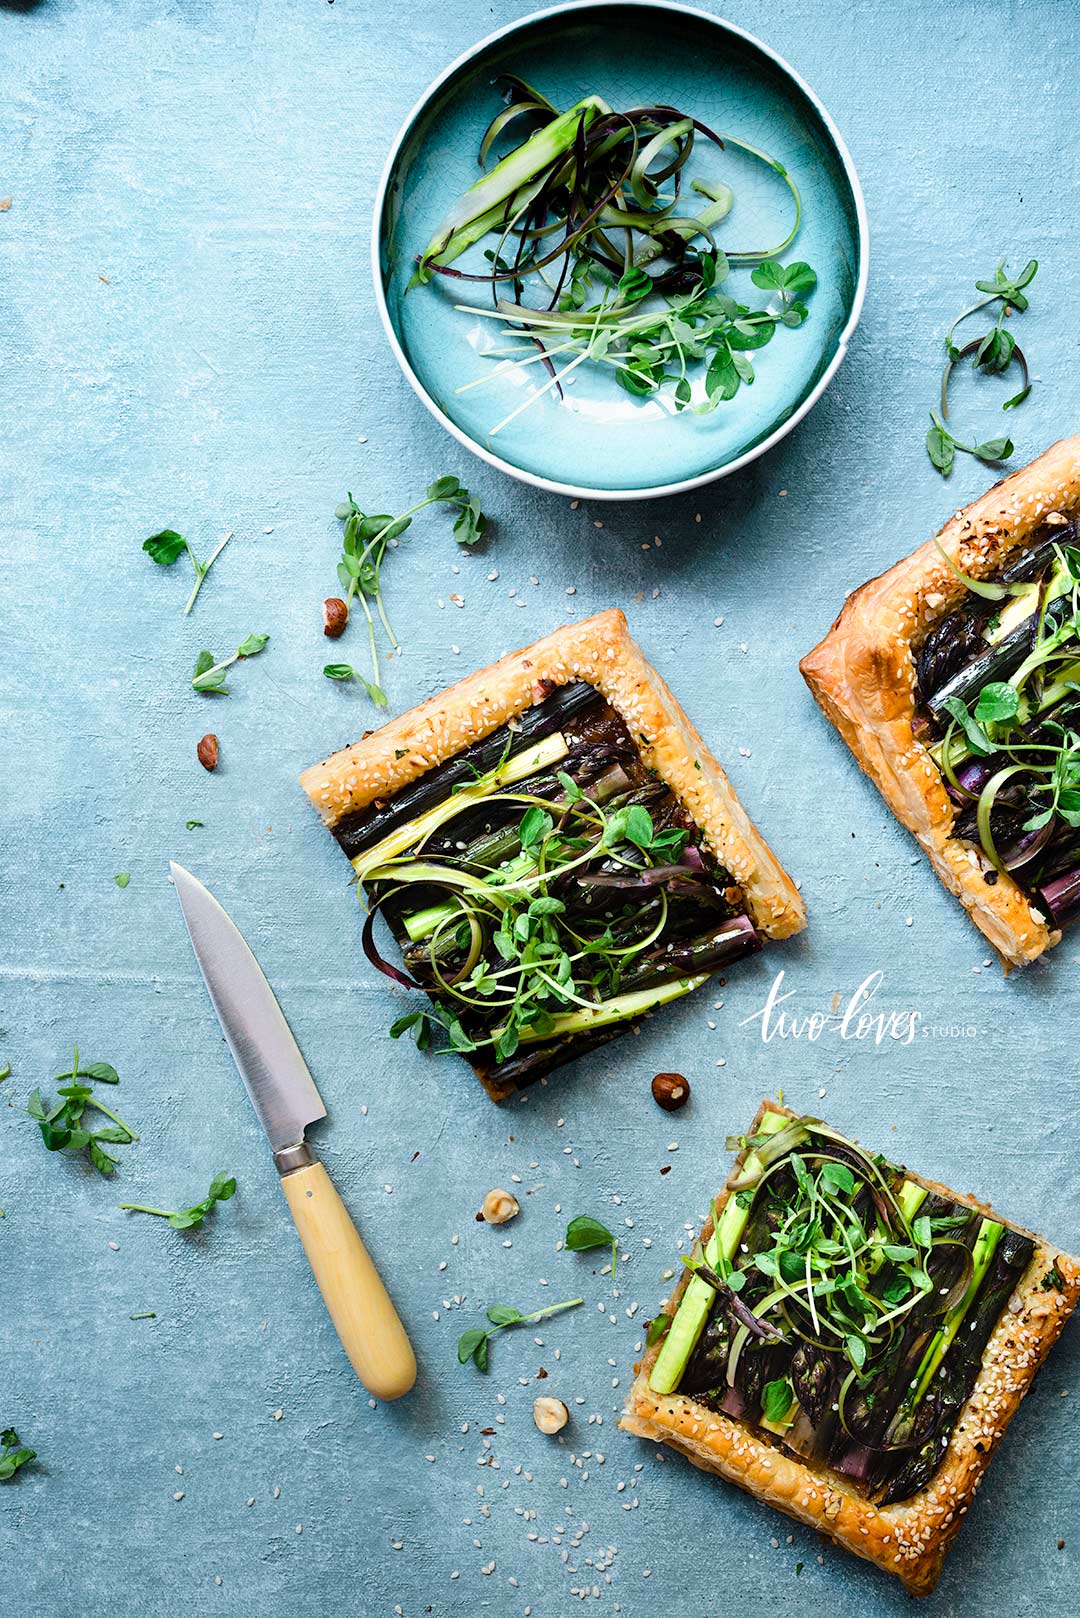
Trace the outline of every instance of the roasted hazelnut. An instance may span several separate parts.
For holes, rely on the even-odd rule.
[[[199,761],[207,771],[213,771],[217,767],[219,755],[219,745],[217,735],[209,732],[199,742],[197,746],[197,756]]]
[[[501,1188],[497,1188],[488,1192],[484,1199],[481,1212],[484,1220],[490,1224],[499,1225],[511,1221],[520,1211],[519,1204],[512,1194]]]
[[[560,1400],[552,1396],[540,1396],[534,1402],[533,1409],[534,1423],[541,1432],[547,1434],[555,1434],[562,1430],[568,1422],[569,1414],[566,1405]]]
[[[341,637],[347,625],[349,616],[349,610],[345,601],[340,598],[327,598],[324,602],[324,637],[336,639]]]
[[[690,1097],[690,1083],[679,1073],[666,1072],[657,1074],[652,1081],[651,1089],[653,1098],[660,1107],[667,1111],[674,1111],[680,1109]]]

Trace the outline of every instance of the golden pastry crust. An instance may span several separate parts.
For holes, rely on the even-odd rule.
[[[827,636],[799,665],[813,695],[899,819],[916,836],[944,884],[956,894],[1008,968],[1028,963],[1060,940],[1011,877],[1001,874],[991,886],[983,880],[991,866],[978,845],[952,836],[955,811],[936,766],[912,729],[917,709],[913,655],[931,628],[965,595],[965,587],[949,569],[933,542],[927,542],[884,574],[851,594]],[[1076,514],[1080,506],[1080,435],[1058,442],[1026,467],[1015,472],[952,517],[937,536],[939,544],[957,568],[976,579],[997,574],[1047,520]]]
[[[1033,1236],[1037,1250],[987,1343],[979,1376],[953,1430],[942,1463],[928,1485],[909,1500],[881,1508],[862,1498],[852,1481],[826,1467],[802,1460],[735,1420],[676,1394],[660,1395],[649,1388],[648,1379],[662,1344],[653,1344],[638,1367],[620,1424],[625,1431],[676,1447],[696,1466],[725,1478],[899,1578],[912,1595],[927,1595],[936,1584],[946,1555],[1007,1426],[1080,1297],[1080,1261]],[[911,1179],[1019,1230],[983,1203],[905,1170]],[[740,1155],[714,1208],[721,1211],[742,1168],[745,1152]],[[754,1134],[765,1110],[796,1116],[783,1106],[763,1101],[748,1134]],[[673,1316],[690,1273],[686,1271],[665,1310]],[[1043,1278],[1055,1266],[1065,1289],[1043,1288]],[[711,1215],[700,1234],[706,1242],[714,1227]]]
[[[533,644],[468,677],[303,773],[301,784],[330,828],[346,816],[394,793],[515,718],[555,687],[580,678],[594,686],[624,720],[647,765],[657,772],[694,819],[714,853],[743,889],[755,925],[770,938],[783,938],[805,927],[805,911],[797,889],[745,812],[721,766],[706,747],[677,700],[631,638],[623,612],[612,608],[580,623],[565,625]]]

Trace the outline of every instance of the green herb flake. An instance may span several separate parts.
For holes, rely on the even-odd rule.
[[[130,872],[124,871],[115,875],[113,879],[117,887],[124,890],[130,884]]]

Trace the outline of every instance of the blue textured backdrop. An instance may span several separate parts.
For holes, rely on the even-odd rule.
[[[42,1459],[0,1490],[1,1609],[33,1618],[280,1614],[560,1616],[579,1609],[634,1617],[906,1612],[900,1589],[758,1504],[614,1430],[643,1318],[666,1291],[677,1243],[724,1175],[723,1136],[774,1090],[1076,1247],[1075,942],[1008,984],[813,707],[795,668],[850,588],[909,548],[988,479],[966,458],[943,486],[921,452],[944,322],[999,254],[1043,260],[1024,334],[1040,383],[1014,422],[1020,460],[1076,425],[1076,346],[1068,298],[1076,250],[1076,44],[1071,7],[1050,1],[835,6],[816,0],[726,8],[789,56],[834,112],[862,172],[874,239],[865,321],[833,390],[780,450],[739,477],[665,506],[586,509],[512,485],[456,450],[403,384],[374,320],[367,264],[369,203],[387,144],[419,92],[460,48],[527,5],[150,1],[3,0],[0,35],[0,374],[2,857],[0,1164],[0,1426],[14,1421]],[[297,770],[373,722],[358,693],[325,682],[319,604],[333,583],[340,492],[399,509],[436,473],[453,470],[481,492],[499,527],[488,554],[460,557],[439,517],[418,525],[386,576],[406,651],[386,672],[395,710],[563,620],[614,603],[679,692],[807,896],[811,932],[732,975],[720,1012],[700,997],[501,1112],[451,1059],[426,1060],[384,1038],[396,997],[364,964],[343,861],[296,789]],[[287,1220],[271,1166],[207,1004],[165,872],[173,855],[204,876],[248,933],[290,1016],[331,1111],[319,1144],[412,1323],[423,1371],[410,1400],[374,1411],[347,1368]],[[1063,1611],[1075,1602],[1077,1332],[1071,1333],[1015,1423],[928,1611],[964,1618]],[[23,1106],[75,1041],[121,1070],[120,1108],[141,1134],[112,1186],[43,1149]],[[885,972],[877,1003],[921,1012],[913,1045],[761,1039],[751,1016],[779,966],[801,1012],[843,1003],[870,972]],[[454,1362],[456,1336],[493,1299],[529,1306],[582,1291],[588,1304],[543,1331],[500,1339],[487,1380]],[[179,614],[188,583],[140,555],[141,538],[169,523],[206,548],[235,531],[190,620]],[[194,1237],[116,1211],[122,1197],[192,1200],[219,1167],[237,1173],[239,1196]],[[554,1251],[566,1217],[587,1210],[625,1231],[618,1298],[587,1259]],[[196,651],[229,649],[250,629],[273,638],[213,709],[187,686]],[[574,1414],[561,1443],[537,1434],[530,1411],[540,1365]],[[519,1175],[524,1214],[502,1234],[473,1223],[483,1192]],[[646,1083],[658,1066],[691,1075],[695,1099],[675,1121],[653,1108]],[[194,762],[195,740],[213,724],[223,764],[212,778]]]

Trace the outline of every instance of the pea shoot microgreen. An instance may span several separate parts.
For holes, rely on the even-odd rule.
[[[531,1313],[523,1314],[513,1307],[500,1304],[490,1305],[485,1313],[490,1324],[487,1329],[470,1329],[462,1334],[457,1345],[458,1363],[465,1364],[471,1360],[481,1372],[488,1372],[489,1341],[500,1331],[511,1327],[534,1323],[560,1312],[581,1305],[583,1301],[581,1297],[542,1308]]]
[[[386,693],[378,686],[369,681],[362,673],[349,664],[337,663],[324,665],[323,675],[332,680],[340,682],[356,681],[363,687],[371,701],[378,707],[385,707],[387,703]]]
[[[381,689],[373,604],[392,650],[399,651],[399,644],[388,617],[382,595],[381,572],[387,549],[395,546],[419,512],[434,504],[445,504],[456,513],[452,531],[459,544],[470,547],[483,538],[490,524],[478,501],[453,475],[434,480],[427,488],[424,498],[398,515],[369,515],[361,511],[350,492],[336,509],[335,516],[344,524],[342,552],[337,571],[347,610],[358,598],[366,619],[371,668],[370,681],[345,664],[327,665],[324,671],[330,679],[358,679],[377,706],[385,706],[386,698]]]
[[[617,1239],[601,1222],[589,1216],[577,1216],[569,1221],[564,1240],[566,1250],[579,1252],[592,1250],[599,1247],[610,1246],[612,1258],[611,1275],[615,1278],[618,1253]]]
[[[8,1482],[19,1469],[36,1458],[36,1451],[23,1445],[17,1432],[12,1428],[0,1430],[0,1482]]]
[[[115,1171],[118,1161],[104,1149],[106,1145],[125,1145],[138,1141],[138,1136],[121,1118],[98,1099],[92,1088],[93,1082],[118,1084],[118,1076],[111,1064],[102,1062],[85,1064],[81,1062],[79,1052],[75,1046],[72,1070],[57,1076],[59,1102],[51,1106],[36,1088],[30,1093],[27,1112],[37,1122],[44,1144],[49,1151],[87,1152],[94,1168],[106,1178]],[[88,1108],[109,1118],[110,1125],[92,1131],[83,1118]],[[68,1084],[60,1084],[60,1080],[70,1080]],[[86,1078],[92,1083],[79,1083]]]
[[[178,1210],[168,1210],[141,1204],[129,1203],[118,1205],[122,1210],[141,1213],[166,1219],[173,1229],[199,1229],[216,1203],[230,1200],[236,1191],[236,1179],[219,1172],[212,1180],[206,1197],[191,1207]]]
[[[669,390],[676,412],[710,413],[756,379],[748,353],[769,343],[779,325],[798,327],[809,316],[806,301],[818,282],[814,271],[805,262],[758,264],[749,277],[756,286],[774,294],[767,308],[757,310],[718,289],[731,273],[728,256],[717,250],[702,253],[697,260],[697,276],[689,290],[655,300],[653,279],[638,265],[628,270],[616,281],[595,265],[580,274],[556,310],[532,310],[523,305],[502,303],[494,310],[461,305],[470,314],[503,322],[501,336],[512,344],[485,351],[501,364],[467,388],[545,360],[550,378],[490,430],[493,437],[586,360],[611,369],[618,385],[639,398]],[[597,301],[584,302],[583,287],[599,281],[602,293]],[[703,381],[695,391],[691,373],[694,366],[704,366]],[[567,361],[556,372],[554,360]]]
[[[992,277],[974,283],[985,296],[965,310],[951,323],[945,338],[946,360],[941,382],[939,411],[931,411],[931,426],[926,435],[926,448],[931,462],[944,477],[950,474],[958,451],[966,453],[987,464],[996,465],[1008,460],[1014,452],[1014,442],[1007,436],[969,442],[956,436],[947,425],[949,382],[955,366],[970,356],[974,369],[985,375],[1002,375],[1015,361],[1021,369],[1021,389],[1004,402],[1002,410],[1013,410],[1027,398],[1031,385],[1026,359],[1004,321],[1015,312],[1024,312],[1029,306],[1025,291],[1038,271],[1038,262],[1031,258],[1015,278],[1006,273],[1004,258],[997,266]],[[959,347],[954,338],[957,328],[970,317],[997,303],[996,322],[987,333]]]
[[[269,640],[268,634],[249,634],[233,654],[216,663],[213,654],[205,650],[198,654],[191,683],[194,689],[203,694],[226,694],[229,689],[225,682],[227,670],[238,661],[254,657],[263,651]]]
[[[190,614],[206,576],[232,536],[231,532],[225,534],[214,549],[205,563],[201,563],[196,556],[189,541],[182,535],[171,529],[165,529],[145,540],[142,549],[160,566],[171,566],[186,552],[192,564],[195,575],[195,583],[184,609],[184,616]]]

